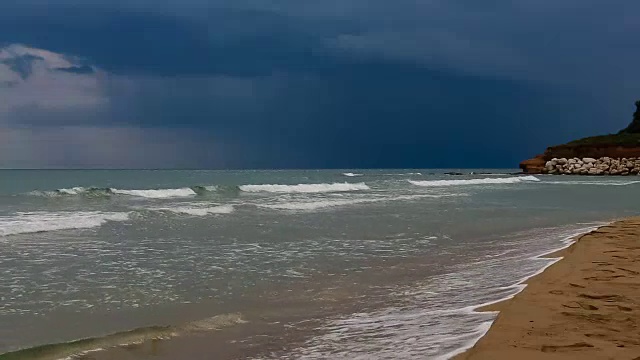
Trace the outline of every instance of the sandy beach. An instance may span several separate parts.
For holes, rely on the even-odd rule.
[[[472,360],[487,359],[495,360],[506,359],[640,359],[640,218],[631,218],[614,223],[582,236],[569,248],[548,257],[564,257],[541,274],[527,281],[528,286],[514,298],[479,310],[488,311],[501,311],[489,331],[473,348],[455,358]]]

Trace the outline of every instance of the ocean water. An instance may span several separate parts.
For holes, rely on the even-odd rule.
[[[520,282],[555,261],[537,256],[568,245],[571,237],[621,217],[637,215],[640,178],[523,176],[508,170],[470,170],[311,170],[306,171],[0,170],[0,354],[23,350],[17,358],[34,358],[33,348],[47,344],[62,344],[51,348],[47,358],[64,358],[77,351],[88,351],[155,338],[189,337],[193,333],[214,330],[207,338],[225,338],[219,347],[228,347],[227,358],[242,357],[298,359],[446,359],[472,345],[488,328],[497,314],[473,312],[476,306],[511,297],[523,288]],[[224,332],[241,326],[247,331]],[[94,340],[78,343],[69,342],[89,338]],[[447,175],[451,171],[466,175]]]

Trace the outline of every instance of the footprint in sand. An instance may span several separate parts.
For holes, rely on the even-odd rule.
[[[584,342],[579,342],[581,343],[577,343],[569,345],[543,345],[541,349],[542,352],[553,352],[570,351],[581,350],[587,348],[593,348],[594,346],[588,343]]]
[[[615,273],[615,271],[614,270],[604,269],[599,269],[595,271],[604,272],[611,273]]]
[[[603,300],[608,302],[617,301],[622,301],[626,299],[622,296],[618,295],[600,295],[584,294],[580,294],[579,297],[596,300]]]
[[[618,278],[625,277],[627,276],[621,275],[614,275],[610,276],[593,276],[584,278],[584,280],[593,281],[609,281]]]
[[[564,307],[576,309],[579,308],[581,308],[585,310],[598,310],[599,308],[590,304],[586,304],[588,303],[574,301],[567,304],[563,304]]]
[[[640,272],[639,272],[632,270],[624,268],[617,267],[619,268],[616,269],[624,271],[632,275],[640,275]]]
[[[606,266],[615,265],[613,264],[608,262],[600,261],[594,261],[591,263],[601,266]]]

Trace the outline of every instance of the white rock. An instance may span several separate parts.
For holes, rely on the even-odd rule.
[[[585,163],[592,163],[596,162],[596,159],[592,158],[584,158],[581,160]]]

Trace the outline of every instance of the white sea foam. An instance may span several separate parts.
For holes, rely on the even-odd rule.
[[[245,185],[238,187],[245,192],[259,192],[282,193],[316,193],[337,192],[341,192],[365,190],[371,189],[364,183],[334,183],[332,184],[324,183],[322,184],[308,184],[286,185],[271,184],[257,185]]]
[[[195,205],[169,207],[148,208],[149,210],[164,211],[180,214],[196,216],[203,216],[219,214],[229,214],[234,212],[234,206],[229,204],[225,205],[213,206],[209,206]]]
[[[557,236],[547,235],[543,240],[535,234],[529,234],[524,244],[512,245],[514,254],[458,265],[455,271],[435,276],[426,283],[400,287],[395,295],[399,303],[391,307],[354,314],[344,317],[330,320],[320,328],[321,334],[311,338],[305,345],[280,358],[324,359],[329,358],[367,359],[367,354],[375,353],[377,359],[406,359],[425,358],[441,360],[449,359],[472,347],[489,329],[498,312],[476,312],[478,308],[511,298],[524,289],[526,280],[538,274],[558,260],[533,257],[528,245],[537,245],[541,240],[548,246],[557,243]],[[563,247],[570,245],[576,236],[592,230],[602,223],[594,224],[578,224],[578,228],[558,229]],[[515,273],[527,276],[518,280],[513,279]],[[515,272],[503,271],[508,268],[517,268]],[[504,282],[513,285],[500,286]]]
[[[407,180],[413,185],[425,187],[442,187],[449,186],[472,185],[495,184],[513,184],[525,182],[538,182],[541,180],[533,176],[520,176],[516,177],[496,178],[469,179],[459,180],[439,180],[421,181]]]
[[[115,194],[125,195],[132,196],[157,199],[168,198],[190,197],[197,195],[193,189],[189,188],[167,189],[134,190],[124,190],[112,188],[110,191]]]
[[[316,210],[335,207],[339,207],[360,204],[393,201],[409,201],[424,198],[439,198],[453,196],[465,196],[465,194],[458,194],[452,195],[444,194],[440,195],[426,194],[421,194],[417,195],[412,195],[392,196],[372,198],[340,199],[320,199],[292,201],[288,201],[268,204],[260,204],[257,206],[261,207],[279,210],[308,211]]]
[[[355,177],[364,176],[364,174],[355,173],[349,172],[341,174],[348,177]]]
[[[262,207],[279,210],[316,210],[326,208],[344,206],[358,204],[362,203],[380,201],[373,199],[363,199],[341,200],[328,200],[310,201],[292,202],[288,202],[273,204],[264,204],[258,206]]]
[[[83,187],[74,187],[72,188],[66,188],[58,189],[57,192],[61,194],[70,195],[77,195],[83,193],[87,191],[87,189]]]
[[[0,217],[0,236],[5,236],[21,234],[44,232],[75,229],[82,229],[98,227],[109,221],[125,221],[129,219],[129,213],[121,212],[61,212],[55,213],[45,212],[17,213],[16,215]]]

